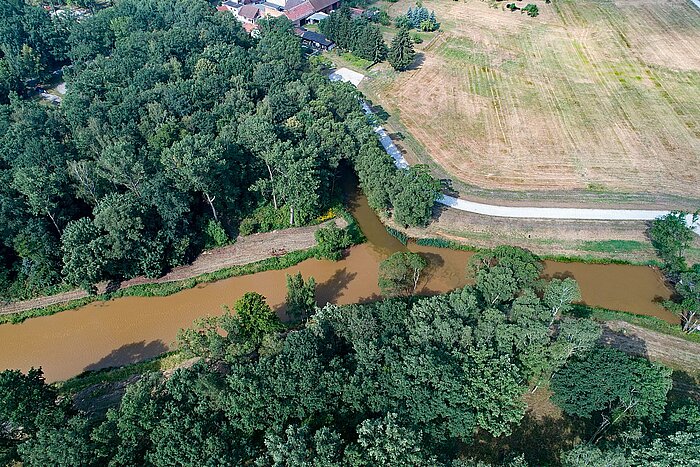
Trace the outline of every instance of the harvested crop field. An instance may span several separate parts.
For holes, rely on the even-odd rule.
[[[493,3],[478,0],[446,1],[426,0],[425,7],[435,10],[443,30],[432,41],[419,47],[423,54],[414,70],[403,73],[379,72],[363,87],[369,96],[397,118],[425,149],[428,155],[453,177],[467,184],[490,190],[599,192],[668,194],[697,200],[700,195],[700,10],[686,0],[553,0],[551,4],[535,1],[541,13],[535,18],[505,10],[505,2]],[[402,0],[397,4],[387,4],[392,17],[404,12],[413,2]]]

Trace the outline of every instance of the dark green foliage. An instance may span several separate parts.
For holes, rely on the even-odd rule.
[[[287,275],[287,294],[286,298],[287,310],[288,315],[297,320],[301,319],[311,314],[316,306],[316,282],[312,276],[305,282],[300,272],[295,275]]]
[[[649,233],[651,240],[659,255],[664,262],[667,269],[672,273],[677,273],[686,269],[686,264],[684,256],[685,251],[690,245],[693,239],[694,234],[692,230],[686,223],[687,212],[675,211],[667,215],[659,218],[653,221]]]
[[[695,264],[692,268],[680,274],[679,278],[675,285],[676,295],[675,301],[667,301],[664,306],[675,313],[680,317],[682,330],[686,333],[696,332],[700,331],[700,264]]]
[[[352,244],[352,239],[346,229],[339,229],[335,223],[332,223],[327,226],[321,228],[316,231],[315,236],[317,242],[316,253],[317,258],[337,261],[342,258],[342,254],[343,250]]]
[[[10,0],[0,22],[0,43],[3,64],[27,45],[50,55],[39,59],[41,67],[71,61],[66,73],[68,92],[60,106],[46,106],[16,98],[0,108],[0,246],[0,296],[10,299],[26,298],[70,285],[93,291],[95,282],[111,279],[122,280],[141,275],[156,277],[193,259],[203,249],[229,244],[229,235],[239,231],[244,234],[309,224],[338,199],[340,167],[354,166],[374,209],[406,211],[390,182],[398,175],[390,157],[383,153],[358,101],[359,93],[349,85],[329,82],[305,57],[291,24],[283,18],[261,20],[261,39],[252,41],[232,15],[220,15],[202,0],[124,0],[72,25],[70,38],[43,10]],[[372,60],[382,60],[387,52],[377,25],[364,20],[351,21],[363,42],[360,54]]]
[[[552,380],[553,400],[568,414],[588,419],[593,419],[599,425],[591,440],[596,440],[610,427],[629,419],[654,422],[660,420],[666,404],[666,395],[671,386],[671,370],[646,360],[630,357],[616,350],[605,348],[598,348],[573,360],[555,374]]]
[[[387,54],[387,47],[383,39],[382,33],[378,26],[363,17],[353,18],[351,16],[350,10],[346,8],[342,8],[339,10],[335,11],[327,18],[322,21],[320,25],[320,31],[334,41],[340,48],[351,51],[355,55],[359,57],[370,61],[376,63],[385,59]]]
[[[388,226],[386,228],[387,233],[398,240],[404,245],[407,245],[408,241],[408,238],[404,233],[392,228]]]
[[[440,183],[431,176],[428,167],[423,165],[417,165],[404,170],[399,170],[393,181],[393,188],[390,197],[393,208],[393,217],[395,221],[405,227],[412,226],[426,226],[430,221],[434,204],[440,197]]]
[[[439,29],[440,25],[437,21],[434,11],[429,13],[428,9],[422,6],[418,6],[409,8],[405,16],[406,22],[397,20],[397,27],[401,28],[405,26],[427,32],[431,32]]]
[[[528,16],[533,17],[535,17],[539,15],[539,11],[537,5],[531,4],[527,4],[526,6],[522,8],[522,12],[525,12]]]
[[[43,392],[43,382],[14,372],[1,373],[13,401],[39,387],[29,410],[17,410],[18,404],[11,402],[11,410],[32,415],[43,405],[46,415],[38,418],[32,435],[15,443],[17,450],[9,454],[26,464],[71,465],[77,462],[100,465],[241,465],[278,466],[469,465],[460,452],[472,443],[478,431],[495,436],[507,436],[526,413],[522,397],[528,382],[573,372],[562,380],[578,380],[576,366],[591,360],[581,354],[589,351],[600,330],[592,322],[564,320],[552,333],[548,308],[530,288],[527,272],[514,273],[524,285],[512,302],[503,302],[498,310],[484,305],[477,288],[468,287],[446,295],[404,301],[396,299],[343,307],[327,305],[296,330],[284,329],[261,295],[250,293],[236,303],[235,312],[200,320],[194,329],[182,331],[178,337],[182,353],[204,358],[192,367],[176,370],[169,378],[149,373],[128,388],[119,408],[109,410],[105,420],[88,420],[55,404],[55,391]],[[613,395],[624,400],[625,384],[630,379],[638,390],[628,394],[645,396],[632,408],[640,420],[659,420],[664,407],[668,376],[658,366],[626,357],[629,362],[613,358],[616,370],[635,376],[624,381],[603,369],[599,378],[610,377],[612,384],[602,384]],[[637,465],[659,458],[666,449],[680,465],[694,439],[688,432],[695,425],[692,406],[669,417],[669,430],[636,454]],[[486,256],[505,265],[530,264],[526,251],[499,251]],[[308,285],[297,275],[294,288],[300,290]],[[525,466],[520,456],[508,465]]]
[[[419,254],[411,252],[396,252],[380,263],[379,272],[378,284],[383,294],[388,296],[407,295],[415,293],[420,281],[421,274],[428,264],[426,260]]]
[[[415,57],[415,51],[413,46],[413,42],[409,34],[409,30],[402,27],[392,41],[387,57],[389,62],[396,71],[404,71],[410,67],[414,61]]]
[[[23,0],[4,0],[0,5],[0,104],[8,103],[10,92],[25,93],[25,80],[38,78],[64,63],[66,59],[68,31],[71,21],[60,18],[52,19],[46,10]]]

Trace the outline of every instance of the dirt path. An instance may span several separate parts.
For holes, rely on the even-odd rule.
[[[161,278],[153,279],[138,277],[118,284],[117,289],[122,289],[137,285],[152,283],[163,283],[183,280],[234,266],[238,266],[256,262],[275,256],[280,256],[293,251],[308,249],[316,245],[314,234],[322,225],[294,228],[252,235],[244,237],[239,237],[234,245],[204,252],[191,264],[176,268]],[[89,296],[85,291],[78,289],[63,293],[19,302],[0,304],[0,315],[16,313],[29,310],[77,300]],[[107,281],[97,285],[99,294],[105,293],[108,286]],[[342,219],[336,219],[336,224],[342,228],[348,224]]]
[[[629,354],[640,356],[666,364],[675,368],[694,371],[700,371],[700,344],[691,342],[677,337],[670,336],[649,330],[621,321],[610,321],[603,324],[603,334],[600,341]]]

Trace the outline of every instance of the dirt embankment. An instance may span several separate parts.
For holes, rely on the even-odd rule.
[[[603,324],[603,334],[601,338],[601,343],[608,345],[629,354],[643,357],[666,364],[672,367],[694,372],[700,372],[700,344],[688,341],[681,338],[663,334],[649,330],[621,321],[610,321]]]
[[[232,245],[204,252],[191,264],[175,268],[163,277],[156,279],[150,279],[143,277],[139,277],[117,284],[104,282],[97,285],[98,293],[105,293],[109,287],[111,292],[140,284],[175,282],[235,266],[239,266],[256,262],[275,256],[280,256],[293,251],[308,249],[316,245],[315,234],[316,230],[332,221],[319,225],[287,229],[241,237]],[[72,291],[50,296],[40,297],[34,299],[0,305],[0,314],[11,314],[68,302],[80,299],[89,296],[85,291],[77,289]],[[335,219],[336,224],[343,229],[348,224],[342,219]]]

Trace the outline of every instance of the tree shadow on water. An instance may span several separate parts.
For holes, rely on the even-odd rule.
[[[350,282],[351,282],[357,277],[357,273],[353,272],[348,272],[346,268],[342,268],[337,270],[327,281],[317,285],[316,291],[317,301],[320,306],[324,305],[327,303],[334,303],[340,296],[342,291],[346,290]]]
[[[553,274],[547,274],[543,275],[543,279],[548,280],[556,279],[563,280],[568,278],[575,279],[573,272],[569,271],[565,271],[563,272],[557,272]]]
[[[168,351],[168,348],[161,340],[153,341],[147,344],[145,341],[131,343],[114,350],[97,362],[85,367],[83,371],[93,371],[113,367],[122,366],[139,362],[158,356]]]

